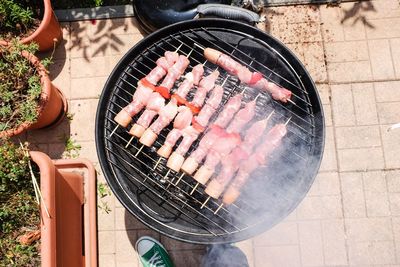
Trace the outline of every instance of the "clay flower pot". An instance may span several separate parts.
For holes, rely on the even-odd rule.
[[[4,137],[6,136],[10,137],[21,133],[29,129],[37,129],[51,126],[56,124],[61,121],[64,117],[66,113],[67,109],[67,102],[65,97],[60,90],[59,90],[52,84],[45,68],[41,63],[39,59],[33,55],[23,50],[22,55],[30,61],[34,67],[36,67],[41,79],[42,90],[39,102],[38,117],[37,121],[33,123],[29,122],[26,122],[20,125],[16,128],[7,130],[0,132],[0,137]]]
[[[43,198],[40,211],[41,219],[41,267],[70,266],[97,266],[97,230],[96,213],[97,209],[96,200],[96,173],[92,164],[87,160],[82,159],[70,160],[58,160],[52,161],[45,153],[33,151],[30,154],[32,161],[38,165],[40,172],[40,185]],[[82,168],[87,170],[89,181],[85,185],[83,176],[79,173],[66,170],[73,168]],[[46,208],[50,216],[47,215]]]
[[[62,33],[61,28],[57,19],[53,11],[50,0],[43,0],[44,4],[44,15],[42,20],[39,26],[33,34],[21,40],[22,43],[27,44],[31,42],[36,42],[39,46],[39,51],[46,51],[54,48],[54,41],[59,42],[62,37]],[[4,41],[5,40],[0,40],[0,44],[4,45],[8,45],[8,42]]]

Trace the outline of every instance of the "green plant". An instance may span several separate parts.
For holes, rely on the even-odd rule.
[[[79,157],[79,152],[81,149],[81,145],[77,144],[76,141],[69,137],[63,137],[65,146],[65,152],[64,150],[63,157],[66,158],[75,158]]]
[[[41,94],[41,81],[36,67],[31,64],[29,60],[22,56],[21,52],[25,50],[31,53],[37,52],[38,46],[35,44],[26,45],[20,44],[17,40],[13,40],[10,48],[0,45],[0,131],[16,128],[24,122],[28,122],[32,123],[37,120],[40,96]]]
[[[104,197],[111,196],[111,191],[106,183],[100,182],[97,185],[97,193],[99,200],[98,204],[98,208],[107,213],[107,214],[111,212],[111,208],[108,206],[107,202],[102,199],[106,198]]]
[[[40,266],[39,247],[39,242],[34,241],[30,244],[22,242],[21,237],[25,235],[39,230],[40,226],[39,207],[36,201],[35,192],[30,174],[30,163],[26,144],[19,146],[14,144],[8,140],[0,139],[0,266]]]

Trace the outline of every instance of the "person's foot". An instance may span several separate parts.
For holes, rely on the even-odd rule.
[[[137,240],[135,247],[138,254],[143,267],[172,267],[174,266],[166,250],[163,245],[156,240],[148,236],[143,236]]]

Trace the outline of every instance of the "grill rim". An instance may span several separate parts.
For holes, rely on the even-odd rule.
[[[261,30],[243,23],[224,19],[201,19],[181,22],[168,26],[153,33],[143,39],[131,48],[119,61],[110,74],[104,86],[100,96],[96,113],[95,126],[95,136],[96,150],[102,171],[115,196],[129,212],[145,225],[162,234],[181,241],[200,244],[214,244],[241,241],[263,232],[269,229],[278,223],[292,212],[304,198],[312,185],[319,170],[322,159],[325,142],[325,124],[323,107],[320,97],[313,80],[301,61],[296,57],[292,51],[276,38]],[[105,124],[107,120],[106,115],[106,109],[117,81],[128,65],[132,61],[132,57],[136,57],[138,52],[142,52],[149,48],[153,42],[159,42],[163,37],[180,32],[182,27],[185,29],[191,29],[205,27],[220,29],[222,31],[226,29],[237,31],[247,35],[250,33],[242,29],[250,30],[254,39],[264,43],[268,43],[262,38],[270,38],[275,44],[267,44],[284,55],[285,60],[288,60],[291,66],[295,62],[295,70],[297,74],[301,68],[303,76],[300,81],[307,80],[312,88],[307,88],[307,92],[312,91],[312,96],[309,97],[314,109],[318,107],[320,113],[314,119],[317,123],[312,149],[313,155],[317,155],[314,172],[310,174],[310,182],[300,195],[298,202],[293,204],[288,212],[266,227],[260,227],[260,223],[252,230],[250,236],[247,230],[225,235],[195,239],[193,235],[182,235],[175,230],[170,230],[158,222],[150,214],[141,212],[137,204],[133,203],[135,207],[132,207],[130,198],[125,192],[118,180],[114,175],[113,171],[108,162],[106,151]]]

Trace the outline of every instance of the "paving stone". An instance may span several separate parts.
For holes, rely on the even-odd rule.
[[[393,63],[395,71],[396,77],[396,78],[400,78],[400,39],[391,39],[390,41],[390,45],[392,56]]]
[[[371,21],[373,28],[371,27],[366,27],[367,38],[370,39],[374,39],[393,38],[400,37],[400,28],[398,27],[394,27],[394,25],[400,25],[400,18],[390,18],[388,19],[379,19]]]
[[[67,99],[71,99],[71,95],[70,84],[71,84],[70,77],[70,60],[63,59],[59,60],[57,56],[57,60],[53,60],[55,61],[49,66],[49,76],[51,80],[53,85],[61,91]]]
[[[269,246],[290,245],[297,245],[299,241],[298,242],[298,237],[297,222],[283,222],[278,224],[271,229],[264,233],[255,237],[254,240],[254,246]]]
[[[354,127],[336,127],[336,144],[338,149],[349,148],[372,147],[377,147],[381,146],[380,134],[380,130],[379,126],[358,126]]]
[[[102,57],[95,57],[88,60],[84,58],[71,58],[71,78],[75,78],[96,77],[101,77],[108,76],[110,72],[109,71],[109,67],[110,61],[109,57],[105,57],[101,56]]]
[[[366,208],[364,195],[363,188],[363,182],[361,173],[341,173],[340,176],[341,182],[341,186],[343,201],[343,206],[344,218],[366,217]]]
[[[344,41],[344,33],[343,26],[340,21],[341,21],[343,15],[341,9],[339,8],[332,8],[326,5],[323,5],[319,6],[321,17],[321,23],[322,23],[321,27],[322,33],[324,40],[326,43],[331,42]]]
[[[391,216],[391,209],[389,206],[388,195],[386,192],[382,193],[366,191],[365,194],[366,206],[368,218],[369,217]]]
[[[299,222],[298,225],[299,237],[300,249],[302,265],[305,266],[319,266],[324,264],[322,234],[320,221],[306,221],[304,222]]]
[[[321,222],[323,245],[323,249],[324,261],[325,265],[331,266],[346,265],[348,264],[347,259],[346,243],[345,238],[344,225],[344,221],[340,219],[333,219],[329,220],[322,220]]]
[[[339,167],[340,171],[361,171],[378,169],[382,169],[384,166],[384,162],[382,149],[379,147],[377,148],[366,148],[346,149],[338,150],[338,155]]]
[[[325,146],[323,154],[323,157],[320,168],[320,171],[333,171],[337,170],[337,165],[336,154],[334,138],[333,129],[332,127],[326,127],[325,130],[326,130],[325,141]]]
[[[392,215],[395,216],[400,216],[400,193],[389,193],[390,210]]]
[[[399,168],[400,166],[400,156],[399,158],[400,149],[399,145],[400,139],[399,131],[397,130],[393,130],[389,132],[386,130],[391,126],[389,125],[381,125],[381,132],[383,147],[384,154],[385,156],[386,167],[389,168]],[[399,119],[400,121],[400,116]]]
[[[350,265],[369,266],[376,264],[394,264],[396,260],[395,255],[394,245],[393,241],[381,241],[377,242],[354,242],[349,245],[349,261]]]
[[[204,250],[187,250],[183,251],[175,250],[173,251],[169,251],[169,253],[173,262],[175,266],[200,266],[201,261],[204,254]]]
[[[119,18],[110,20],[108,31],[112,31],[113,33],[118,35],[127,34],[140,34],[141,32],[141,28],[136,18],[134,17],[128,17],[126,18]]]
[[[114,231],[115,237],[117,241],[116,244],[116,266],[119,267],[139,267],[139,260],[137,252],[135,250],[134,246],[137,239],[137,231]]]
[[[352,89],[354,105],[356,117],[356,121],[358,125],[367,125],[378,124],[378,118],[373,85],[370,83],[364,83],[360,84],[352,84]]]
[[[400,101],[400,81],[389,81],[385,82],[375,82],[374,85],[375,90],[376,102],[389,102]]]
[[[379,119],[381,124],[399,123],[400,121],[400,111],[399,106],[400,102],[393,102],[389,103],[377,103],[377,108]]]
[[[94,163],[98,163],[99,162],[97,154],[95,142],[93,141],[82,141],[78,143],[81,147],[81,149],[79,151],[79,157],[88,159],[89,160]]]
[[[325,124],[327,127],[333,126],[332,111],[331,105],[323,105],[323,110],[324,114]]]
[[[378,193],[385,193],[387,192],[387,188],[385,176],[386,176],[385,172],[381,171],[372,171],[370,172],[365,172],[362,174],[363,178],[363,182],[364,190],[367,191]]]
[[[27,132],[27,137],[29,141],[29,142],[36,143],[64,143],[67,137],[68,138],[70,134],[70,125],[67,119],[65,117],[61,123],[53,127],[48,129],[44,129],[32,130]]]
[[[144,38],[142,34],[133,34],[125,35],[115,34],[113,33],[110,37],[109,50],[109,54],[112,55],[124,55],[131,48],[137,43]]]
[[[339,176],[337,172],[324,172],[318,174],[314,182],[314,184],[316,184],[318,188],[317,194],[321,196],[338,195],[340,194],[340,185]]]
[[[274,267],[278,266],[283,267],[292,267],[301,266],[301,262],[299,248],[298,246],[292,246],[284,246],[262,247],[255,247],[255,266],[260,267]]]
[[[304,63],[306,68],[310,73],[311,76],[315,82],[326,82],[327,80],[327,76],[325,63],[324,58],[324,50],[322,42],[314,42],[310,43],[305,43],[303,44],[304,48]]]
[[[319,93],[320,98],[323,105],[327,105],[331,104],[331,90],[329,84],[328,84],[322,83],[324,84],[318,84],[316,85],[318,93]]]
[[[353,98],[352,94],[351,85],[347,84],[343,84],[339,85],[331,85],[332,101],[333,120],[335,126],[350,126],[355,125],[356,121],[355,112],[353,102]]]
[[[356,20],[352,21],[347,21],[343,23],[344,40],[350,40],[348,41],[357,40],[365,40],[366,38],[365,27],[366,27],[362,20]]]
[[[370,40],[368,43],[369,50],[369,54],[371,63],[373,78],[376,80],[393,79],[395,76],[392,60],[391,50],[389,44],[389,40]]]
[[[397,260],[399,263],[400,255],[400,217],[392,217],[393,232],[394,234],[395,241],[395,245]]]
[[[59,159],[64,158],[65,144],[64,142],[60,143],[59,142],[57,143],[49,143],[48,156],[52,159]]]
[[[100,199],[99,194],[98,197],[98,201],[97,199],[98,207],[97,217],[98,223],[98,230],[100,231],[105,230],[109,231],[113,231],[115,228],[115,197],[111,195],[106,196]],[[99,208],[104,206],[110,209],[106,212],[105,208]]]
[[[115,212],[115,229],[118,230],[135,230],[142,229],[146,230],[149,228],[146,226],[137,219],[126,210],[125,208],[121,207],[116,207]]]
[[[326,60],[329,62],[345,62],[362,61],[369,60],[368,46],[366,41],[348,41],[346,42],[342,42],[326,43],[325,46]]]
[[[386,241],[393,240],[392,226],[390,218],[346,218],[345,220],[346,232],[347,236],[350,241],[360,242],[369,241]]]
[[[369,12],[365,14],[366,18],[369,19],[391,18],[396,18],[400,17],[400,7],[398,1],[394,0],[385,0],[381,1],[370,1],[373,6],[373,12]]]
[[[388,192],[395,193],[400,193],[400,171],[396,170],[392,171],[386,171],[385,175],[387,183],[388,191]]]
[[[99,257],[99,266],[102,267],[115,267],[115,254],[100,254]]]
[[[99,255],[100,254],[109,254],[114,253],[117,251],[115,249],[116,243],[118,244],[115,239],[115,236],[114,231],[98,231]]]
[[[70,130],[72,138],[77,141],[90,141],[94,139],[95,119],[96,114],[98,99],[89,99],[87,100],[72,100],[70,106],[70,112],[74,115],[70,125]]]
[[[329,78],[331,82],[353,82],[370,81],[372,78],[372,73],[370,63],[370,61],[356,61],[354,62],[327,63],[327,69],[329,74]]]
[[[143,236],[149,236],[159,241],[161,241],[161,237],[159,233],[155,231],[148,228],[146,229],[142,229],[136,230],[137,235],[137,239]],[[134,240],[134,244],[136,241],[137,240]],[[168,249],[172,249],[167,247],[166,247]]]
[[[105,77],[95,77],[81,78],[77,78],[71,79],[71,99],[77,99],[98,98],[101,94],[105,84],[108,77],[104,76]]]
[[[297,215],[298,219],[303,220],[318,219],[339,218],[343,218],[341,200],[340,196],[325,196],[321,197],[313,196],[306,196],[297,208]]]

